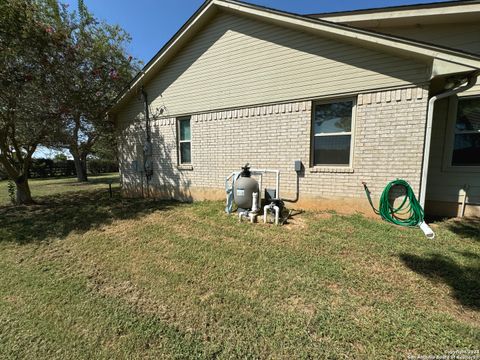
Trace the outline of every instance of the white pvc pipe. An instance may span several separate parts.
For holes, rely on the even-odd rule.
[[[466,204],[467,196],[467,191],[469,187],[468,185],[465,185],[463,189],[461,189],[462,195],[462,199],[461,210],[460,217],[464,217],[465,213]]]
[[[280,199],[280,174],[278,170],[276,178],[276,198],[279,199]]]
[[[425,138],[422,172],[421,178],[420,197],[419,201],[421,206],[424,208],[425,206],[426,192],[428,172],[430,151],[431,138],[432,130],[434,107],[436,101],[459,93],[467,90],[474,86],[480,72],[476,71],[468,77],[468,83],[465,85],[445,92],[434,96],[429,100],[428,107],[428,111]]]
[[[231,174],[227,176],[225,180],[226,180],[226,182],[230,180],[236,173],[237,172],[232,172]]]
[[[241,222],[243,217],[248,218],[249,216],[249,212],[247,211],[243,211],[245,212],[239,212],[239,222]]]
[[[279,225],[280,209],[280,208],[272,203],[273,204],[265,205],[264,208],[264,212],[263,219],[265,224],[267,222],[267,218],[268,210],[273,208],[275,212],[275,225]]]
[[[273,207],[275,211],[275,225],[279,225],[279,220],[280,210],[278,206],[275,206]]]
[[[271,173],[275,174],[276,178],[276,198],[279,199],[280,199],[280,172],[279,170],[265,169],[252,169],[249,171],[253,174],[257,174],[260,175],[264,173]]]
[[[433,231],[426,222],[423,222],[419,224],[420,229],[422,230],[427,238],[431,239],[435,238],[435,234]]]
[[[252,196],[252,210],[250,210],[254,213],[257,212],[259,208],[258,201],[258,193],[256,192],[254,192]]]
[[[260,207],[262,203],[263,183],[263,174],[260,174],[259,189],[258,206]]]
[[[270,206],[271,205],[265,205],[264,208],[264,214],[263,219],[265,224],[267,221],[267,213]]]

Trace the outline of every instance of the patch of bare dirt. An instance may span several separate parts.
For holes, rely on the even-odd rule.
[[[285,310],[290,311],[303,313],[304,314],[311,318],[315,315],[316,309],[314,305],[312,304],[307,303],[303,298],[297,295],[296,295],[289,297],[284,304]]]
[[[308,224],[303,217],[299,214],[292,217],[288,219],[287,223],[284,226],[285,229],[290,230],[295,230],[304,229],[308,228]]]

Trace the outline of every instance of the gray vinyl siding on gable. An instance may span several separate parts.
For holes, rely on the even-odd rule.
[[[371,30],[384,33],[427,42],[438,45],[462,50],[480,55],[480,22],[478,23],[466,23],[462,24],[458,23],[450,24],[437,24],[399,27],[390,27],[372,28]]]
[[[228,14],[219,14],[182,49],[146,86],[153,108],[165,106],[169,116],[243,106],[325,96],[349,92],[357,92],[423,83],[428,80],[429,66],[412,60],[331,40],[247,18]]]
[[[480,55],[480,21],[477,23],[463,23],[441,24],[426,24],[414,26],[383,27],[367,28],[367,29],[383,33],[426,42],[434,44],[464,51]],[[475,87],[461,94],[463,96],[480,94],[480,79]]]

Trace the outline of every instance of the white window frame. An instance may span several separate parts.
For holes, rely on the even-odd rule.
[[[449,102],[449,108],[447,121],[444,151],[443,160],[443,165],[442,167],[445,172],[459,172],[476,173],[480,173],[480,166],[458,166],[452,165],[455,136],[457,132],[456,131],[456,125],[458,108],[458,104],[459,100],[465,99],[476,98],[480,98],[480,95],[472,95],[468,96],[463,96],[459,97],[455,96],[450,97]],[[471,130],[462,132],[463,134],[472,133],[480,133],[480,131]]]
[[[192,127],[191,116],[182,116],[177,118],[177,139],[178,147],[177,151],[178,157],[178,165],[181,166],[191,166],[193,162],[192,149]],[[181,121],[187,120],[187,118],[190,124],[190,140],[181,140],[181,130],[180,125]],[[183,143],[190,143],[190,162],[186,163],[187,162],[182,162],[181,149],[181,144]]]
[[[357,101],[357,97],[345,97],[343,98],[336,98],[313,101],[312,104],[311,127],[311,139],[310,150],[311,156],[310,167],[316,169],[330,169],[328,168],[353,170],[353,161],[355,141],[355,133],[356,117]],[[338,102],[346,102],[351,100],[352,104],[351,125],[351,132],[339,132],[331,133],[315,134],[314,130],[315,112],[315,108],[317,105],[337,103]],[[315,147],[315,137],[336,136],[340,136],[343,135],[351,135],[349,160],[349,164],[315,164],[315,153],[314,155]]]

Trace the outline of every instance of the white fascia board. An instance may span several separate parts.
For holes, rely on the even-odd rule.
[[[480,12],[480,3],[474,3],[472,4],[458,4],[434,8],[416,9],[414,8],[410,9],[388,10],[389,9],[381,10],[372,9],[370,12],[359,10],[360,13],[332,15],[327,14],[313,15],[311,16],[313,17],[339,23],[347,23],[352,24],[356,22],[360,22],[376,20],[384,20],[399,19],[434,16],[439,17],[447,15],[455,15],[470,14],[476,12]]]
[[[471,67],[460,64],[454,63],[436,58],[433,62],[431,78],[451,74],[469,72],[473,71],[476,69]]]

